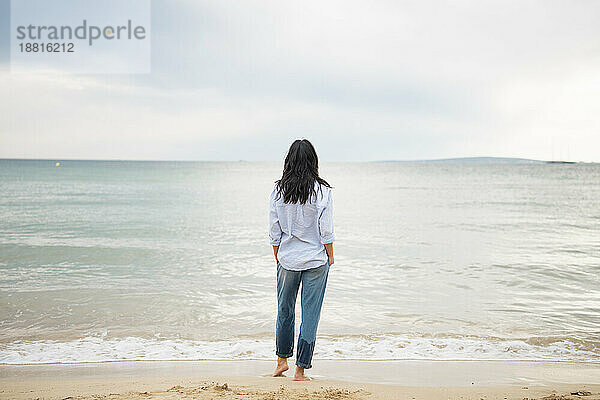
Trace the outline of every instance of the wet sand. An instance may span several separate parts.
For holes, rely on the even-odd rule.
[[[275,363],[261,360],[238,361],[153,361],[30,365],[0,365],[0,399],[178,399],[182,398],[207,399],[430,399],[438,400],[457,399],[547,399],[575,399],[600,400],[600,364],[586,363],[501,361],[345,361],[318,360],[310,371],[312,382],[294,382],[290,370],[286,377],[276,378],[268,376]]]

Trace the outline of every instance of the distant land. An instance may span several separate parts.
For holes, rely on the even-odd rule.
[[[574,164],[577,162],[565,161],[548,161],[531,159],[521,158],[499,157],[463,157],[461,158],[429,159],[419,160],[383,160],[378,162],[412,162],[417,163],[421,162],[432,163],[495,163],[518,164],[542,164],[546,163],[567,164]]]

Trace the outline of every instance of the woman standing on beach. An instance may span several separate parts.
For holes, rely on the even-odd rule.
[[[288,369],[287,359],[293,355],[295,324],[295,306],[297,294],[301,283],[302,320],[297,344],[295,380],[311,380],[305,375],[304,370],[312,367],[311,363],[316,338],[316,334],[330,266],[334,264],[333,247],[334,240],[331,186],[318,175],[318,159],[315,149],[309,141],[305,139],[293,141],[285,159],[282,177],[277,181],[270,197],[270,211],[269,215],[270,227],[269,236],[277,265],[277,290],[278,308],[276,328],[276,342],[277,366],[272,376],[282,376]]]

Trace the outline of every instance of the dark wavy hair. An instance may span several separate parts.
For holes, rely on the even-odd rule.
[[[318,173],[318,159],[317,154],[312,144],[306,139],[298,139],[292,143],[285,159],[283,173],[281,179],[275,181],[278,193],[277,198],[283,195],[284,203],[294,203],[299,202],[304,205],[309,199],[312,194],[316,195],[315,182],[325,186],[331,188],[330,184],[320,177]]]

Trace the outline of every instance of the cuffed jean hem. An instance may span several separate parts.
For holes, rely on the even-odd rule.
[[[293,356],[293,352],[286,355],[282,355],[281,353],[276,352],[276,355],[281,358],[288,358]]]
[[[312,368],[312,365],[310,364],[305,364],[301,362],[297,361],[296,362],[296,366],[297,366],[304,369],[308,369]]]

